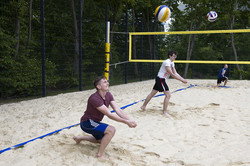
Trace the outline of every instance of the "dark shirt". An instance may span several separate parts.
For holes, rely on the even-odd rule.
[[[90,96],[88,100],[87,107],[87,108],[84,114],[81,118],[80,122],[87,120],[87,119],[91,119],[95,121],[99,121],[100,122],[103,118],[104,116],[105,115],[96,108],[99,107],[103,105],[103,104],[108,108],[110,104],[110,102],[114,100],[114,99],[111,93],[109,92],[107,92],[105,96],[105,100],[102,98],[98,92],[96,92]]]
[[[227,68],[222,68],[219,73],[218,78],[225,77],[225,75],[222,75],[222,74],[225,69],[225,74],[227,70]]]

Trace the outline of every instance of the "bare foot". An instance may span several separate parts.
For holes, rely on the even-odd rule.
[[[107,156],[103,156],[105,155],[99,156],[97,154],[96,158],[99,160],[109,161],[107,160],[109,160],[109,157]]]
[[[170,114],[166,113],[168,112],[163,112],[163,115],[171,119],[172,121],[173,119]]]
[[[139,107],[144,111],[146,110],[146,107],[144,106]]]
[[[75,140],[76,144],[79,144],[81,141],[82,140],[78,138],[80,137],[74,136],[73,139]]]

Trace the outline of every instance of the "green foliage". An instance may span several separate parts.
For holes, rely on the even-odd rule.
[[[153,32],[155,27],[156,31],[161,31],[162,24],[155,20],[154,12],[157,6],[165,4],[171,8],[173,21],[170,26],[170,31],[204,30],[231,29],[231,21],[235,16],[234,29],[245,29],[249,28],[249,5],[248,0],[238,0],[238,8],[235,9],[235,0],[222,1],[214,0],[183,0],[179,1],[173,0],[120,0],[122,1],[113,0],[109,1],[100,0],[96,1],[83,1],[82,26],[82,48],[83,52],[82,71],[83,88],[92,85],[92,80],[97,76],[103,74],[105,62],[105,42],[106,28],[105,15],[107,6],[109,10],[108,18],[111,23],[111,32],[125,32],[126,23],[125,16],[127,12],[128,20],[128,27],[129,31],[146,31]],[[29,25],[29,1],[4,0],[0,2],[0,71],[0,97],[5,98],[16,96],[29,96],[41,94],[42,84],[41,49],[41,41],[40,0],[33,0],[31,25]],[[64,90],[70,88],[76,88],[79,83],[79,50],[78,45],[79,5],[77,0],[69,1],[53,0],[48,0],[43,2],[45,3],[45,23],[46,85],[48,89],[57,89]],[[159,38],[155,38],[155,46],[156,58],[165,59],[168,50],[172,49],[178,51],[178,59],[186,60],[189,37],[194,37],[195,43],[191,59],[194,60],[234,60],[234,56],[232,50],[232,42],[230,34],[205,35],[170,35]],[[128,60],[126,56],[126,35],[111,33],[111,64]],[[250,61],[249,48],[250,38],[249,33],[245,34],[234,34],[234,43],[236,46],[239,60]],[[218,65],[190,65],[188,76],[198,78],[204,77],[209,78],[217,76]],[[129,76],[131,80],[138,80],[140,71],[136,67],[142,66],[143,78],[150,78],[157,72],[158,68],[156,65],[144,63],[142,65],[138,64],[128,64]],[[143,37],[143,55],[140,55],[140,37],[137,38],[136,52],[138,58],[152,57],[152,38],[148,37]],[[244,79],[250,79],[250,69],[249,65],[241,65],[240,70],[236,69],[234,65],[229,65],[232,69],[231,74],[231,78],[238,79],[238,74],[241,73]],[[111,66],[111,82],[118,83],[122,82],[126,68],[122,65],[116,68]],[[215,22],[211,23],[206,20],[206,14],[211,10],[215,10],[219,16]],[[184,64],[178,64],[178,72],[183,73],[185,66]],[[179,3],[182,3],[185,8],[183,10],[179,9]],[[29,31],[31,27],[30,41],[28,41]]]
[[[232,73],[232,78],[236,79],[240,79],[238,77],[240,73],[242,74],[243,78],[244,79],[249,80],[250,78],[250,69],[248,68],[249,69],[245,68],[244,70],[244,67],[241,67],[240,70],[237,70],[235,67]]]
[[[42,73],[41,66],[41,62],[36,59],[32,59],[25,57],[20,57],[19,59],[15,60],[9,56],[6,56],[0,59],[0,67],[1,71],[0,76],[0,89],[1,95],[0,93],[1,98],[3,98],[15,96],[27,96],[37,94],[41,92],[41,83],[42,85],[41,78]],[[53,74],[55,70],[55,67],[51,62],[47,61],[47,68],[48,72],[46,73],[47,81],[47,86],[50,87],[56,86],[55,85],[57,78]]]

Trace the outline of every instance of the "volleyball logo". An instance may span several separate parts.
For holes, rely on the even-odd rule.
[[[217,18],[218,16],[216,12],[214,11],[210,11],[207,15],[207,20],[211,22],[214,22]]]
[[[155,11],[155,16],[158,21],[163,22],[167,21],[170,17],[171,15],[171,11],[169,7],[165,5],[161,5],[157,7]]]

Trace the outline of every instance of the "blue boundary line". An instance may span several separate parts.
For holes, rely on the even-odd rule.
[[[23,146],[28,143],[34,141],[38,139],[41,139],[47,136],[49,136],[53,134],[57,133],[65,129],[70,129],[68,128],[74,127],[80,124],[81,123],[78,123],[67,127],[61,128],[63,129],[56,130],[47,134],[43,135],[33,139],[27,141],[13,146],[7,148],[2,150],[0,150],[0,154],[1,154],[6,151],[13,149],[19,148],[19,147]],[[198,86],[200,85],[195,85],[189,84],[191,85],[185,88],[183,88],[173,91],[175,92],[171,92],[174,93],[180,91],[185,90],[192,87]],[[138,101],[127,105],[120,108],[123,109],[124,109],[128,107],[138,103],[139,102],[146,100],[145,99]],[[164,96],[163,95],[165,94],[160,94],[155,96],[154,97]],[[116,111],[112,110],[111,113],[112,113]]]
[[[49,136],[56,133],[62,131],[60,130],[68,129],[75,126],[79,125],[79,123],[77,124],[75,124],[61,129],[57,130],[54,131],[49,133],[33,139],[27,141],[13,146],[7,148],[0,151],[0,154],[6,151],[13,149],[18,148],[30,142],[34,141],[38,139],[41,139],[47,136]]]
[[[218,86],[221,88],[232,88],[229,86]]]
[[[185,90],[192,87],[198,86],[199,85],[194,85],[190,84],[190,86],[187,86],[189,87],[179,89],[172,92],[173,93],[180,91]],[[128,107],[138,103],[139,102],[146,100],[144,99],[139,101],[138,101],[125,106],[121,107],[121,109],[124,109]],[[164,93],[161,94],[157,95],[153,96],[155,97],[164,96]],[[112,110],[111,113],[115,112],[116,111]]]

